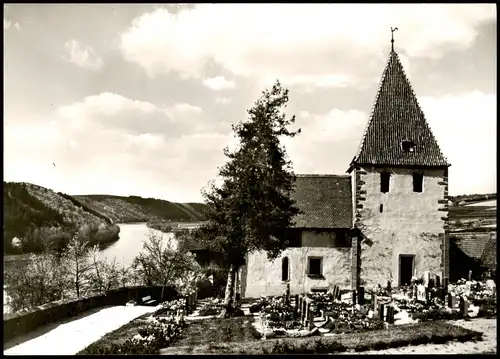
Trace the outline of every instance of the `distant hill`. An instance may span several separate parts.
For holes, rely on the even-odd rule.
[[[4,202],[4,223],[3,227],[4,241],[4,253],[23,253],[38,252],[48,245],[62,248],[76,231],[80,231],[93,244],[102,244],[114,241],[119,238],[119,227],[109,218],[86,206],[67,194],[56,192],[43,187],[28,183],[4,182],[3,198]]]
[[[448,197],[451,202],[449,209],[449,228],[450,232],[463,231],[485,232],[496,231],[496,216],[497,212],[496,207],[496,193],[490,193],[488,194],[483,194],[463,195]]]
[[[197,222],[205,219],[203,212],[206,206],[201,203],[177,203],[164,200],[134,196],[125,197],[123,196],[101,195],[75,195],[74,198],[89,208],[112,220],[115,223],[147,222],[154,221]]]
[[[76,231],[81,231],[92,244],[103,244],[117,240],[119,236],[119,230],[118,223],[145,222],[198,222],[204,220],[203,212],[206,205],[199,203],[176,203],[158,199],[133,196],[128,197],[107,195],[79,195],[73,196],[28,183],[4,182],[4,253],[9,254],[38,252],[48,244],[61,248]],[[13,241],[21,245],[13,245]]]

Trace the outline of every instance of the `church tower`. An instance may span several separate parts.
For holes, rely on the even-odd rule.
[[[448,193],[448,169],[450,165],[444,157],[419,105],[399,58],[394,49],[392,38],[392,47],[387,64],[384,70],[374,106],[357,152],[351,163],[348,171],[351,175],[353,190],[353,223],[359,234],[353,241],[351,275],[353,289],[361,285],[371,287],[380,284],[384,287],[390,279],[393,287],[408,284],[412,276],[421,277],[426,270],[441,277],[449,277],[449,243],[445,233],[448,211],[447,203]]]

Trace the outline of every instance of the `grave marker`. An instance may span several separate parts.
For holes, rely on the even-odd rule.
[[[432,291],[428,288],[425,289],[426,295],[426,300],[427,302],[431,302],[433,298],[433,291]]]
[[[352,292],[352,304],[355,305],[356,303],[356,292],[354,289]]]
[[[471,293],[472,287],[472,282],[470,281],[466,281],[465,288],[465,294],[468,295]]]
[[[376,293],[374,293],[372,294],[373,306],[373,311],[376,312],[378,311],[378,298]]]
[[[418,285],[417,288],[417,301],[425,301],[427,300],[426,293],[426,287],[423,285]]]
[[[384,321],[384,315],[385,305],[383,304],[379,304],[379,306],[378,311],[380,320]]]
[[[444,277],[443,280],[443,287],[446,293],[447,292],[448,292],[449,279],[448,277]]]
[[[334,301],[337,300],[339,300],[340,294],[340,290],[338,286],[336,284],[334,287],[333,293],[333,297]]]
[[[468,281],[471,281],[472,279],[472,270],[469,270],[468,277]]]
[[[438,275],[436,275],[435,282],[435,284],[437,288],[441,288],[441,277]]]
[[[460,305],[459,303],[460,312],[461,316],[465,316],[464,317],[468,315],[468,308],[469,304],[467,299],[462,296],[460,298]]]
[[[308,329],[311,330],[314,326],[314,314],[312,310],[311,309],[311,304],[309,304],[308,307],[308,315],[307,319],[308,323]]]
[[[423,285],[426,287],[430,286],[429,285],[430,277],[430,273],[429,271],[425,271],[424,274],[424,281]]]
[[[431,278],[430,276],[428,284],[428,288],[432,289],[433,287],[434,289],[434,278]]]
[[[357,302],[360,305],[364,305],[364,287],[359,287]]]
[[[305,297],[302,301],[301,316],[301,320],[303,323],[306,319],[307,305],[307,301]]]
[[[390,324],[393,324],[394,322],[394,307],[392,306],[388,306],[387,309],[386,322]]]
[[[439,299],[444,303],[446,302],[446,293],[444,289],[442,288],[438,288],[437,294]]]

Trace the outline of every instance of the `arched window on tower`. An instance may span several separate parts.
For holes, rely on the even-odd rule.
[[[288,281],[289,279],[289,261],[288,257],[284,257],[282,261],[282,281]]]

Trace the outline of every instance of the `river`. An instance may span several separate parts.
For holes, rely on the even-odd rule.
[[[162,236],[166,239],[173,236],[173,233],[164,233],[147,227],[145,223],[132,223],[130,224],[119,224],[120,229],[119,240],[104,248],[99,252],[100,258],[112,261],[114,257],[119,265],[127,267],[131,265],[133,260],[139,253],[142,249],[144,240],[147,239],[151,231]],[[6,307],[6,299],[7,295],[4,287],[4,313],[9,310]],[[3,268],[8,271],[9,266],[15,264],[11,261],[8,265]],[[26,256],[20,256],[21,261],[26,261]]]
[[[139,253],[142,249],[144,240],[148,238],[150,231],[157,234],[162,235],[164,239],[171,237],[173,233],[164,233],[147,227],[145,223],[134,223],[132,224],[119,224],[120,230],[120,239],[109,246],[101,250],[99,254],[101,259],[106,259],[110,262],[114,257],[120,265],[124,265],[126,267],[131,265],[133,260]]]

